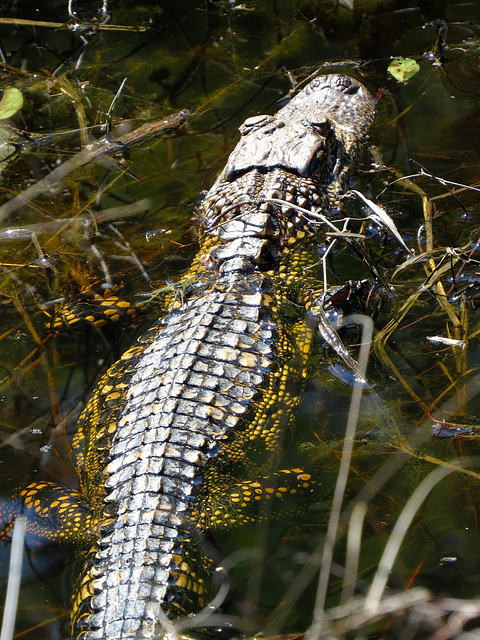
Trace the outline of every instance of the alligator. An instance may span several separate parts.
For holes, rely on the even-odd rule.
[[[211,532],[249,525],[274,512],[289,497],[308,492],[318,479],[303,468],[283,468],[284,456],[306,374],[306,365],[319,322],[324,323],[318,246],[325,238],[325,220],[338,214],[351,172],[373,119],[374,101],[363,85],[354,78],[340,75],[317,76],[274,115],[255,115],[240,125],[241,138],[199,209],[200,247],[191,267],[171,294],[168,311],[102,376],[80,418],[72,445],[72,456],[79,480],[79,490],[69,491],[49,481],[33,483],[22,491],[23,511],[31,516],[28,527],[51,542],[76,545],[82,566],[74,587],[71,636],[83,640],[126,640],[156,638],[170,621],[197,612],[209,602],[215,589],[215,564],[208,543]]]

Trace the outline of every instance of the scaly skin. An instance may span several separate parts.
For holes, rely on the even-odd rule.
[[[242,138],[200,208],[201,246],[192,266],[180,283],[167,315],[149,330],[101,379],[80,420],[72,449],[80,482],[79,493],[61,496],[61,490],[53,484],[32,485],[23,492],[25,508],[39,515],[36,501],[40,495],[44,522],[55,521],[56,529],[48,535],[56,541],[81,541],[79,553],[84,566],[75,588],[72,616],[74,637],[89,640],[127,640],[153,637],[161,632],[163,614],[171,619],[197,611],[211,598],[210,572],[205,536],[217,530],[248,524],[262,517],[262,504],[270,501],[274,511],[287,495],[299,494],[316,484],[303,469],[281,469],[285,439],[298,405],[313,337],[312,323],[306,318],[320,287],[315,267],[325,228],[317,216],[336,212],[349,174],[373,118],[373,100],[363,86],[350,77],[319,76],[274,116],[250,117],[241,128]]]

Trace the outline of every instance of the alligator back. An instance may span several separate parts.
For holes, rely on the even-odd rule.
[[[262,294],[252,282],[225,286],[221,281],[215,289],[199,297],[192,297],[179,311],[168,315],[162,326],[152,330],[142,345],[142,354],[134,366],[134,374],[129,378],[125,404],[111,440],[105,472],[106,507],[104,517],[111,522],[107,535],[101,536],[93,562],[87,564],[82,586],[97,594],[90,601],[90,611],[98,611],[88,617],[89,638],[152,637],[161,605],[169,615],[186,611],[189,599],[197,608],[204,588],[194,578],[185,555],[185,546],[192,536],[186,516],[200,470],[220,439],[240,421],[269,367],[273,351],[271,343],[274,323],[263,318]],[[93,451],[88,454],[85,474],[98,465],[97,454]],[[119,377],[117,372],[105,378],[103,388],[111,382],[118,389]],[[96,579],[86,587],[93,566]],[[172,597],[180,585],[184,586],[178,598]],[[106,403],[116,392],[108,388]],[[168,584],[174,586],[167,599]],[[87,410],[86,418],[91,429],[90,415]],[[98,429],[89,436],[98,438]]]

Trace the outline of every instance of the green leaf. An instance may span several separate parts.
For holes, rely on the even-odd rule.
[[[418,64],[415,60],[408,58],[398,58],[393,60],[389,65],[387,71],[399,82],[405,82],[415,75],[419,70],[420,68]]]
[[[14,87],[9,87],[4,90],[2,98],[0,102],[0,120],[9,118],[15,114],[23,105],[23,97],[21,91]]]

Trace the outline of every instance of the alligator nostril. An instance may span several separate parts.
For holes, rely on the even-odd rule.
[[[348,95],[353,95],[357,93],[359,89],[359,86],[352,78],[344,76],[340,76],[337,81],[337,87],[341,90]]]
[[[359,86],[357,85],[351,84],[350,86],[345,88],[345,93],[349,95],[353,95],[357,93],[359,89]]]

